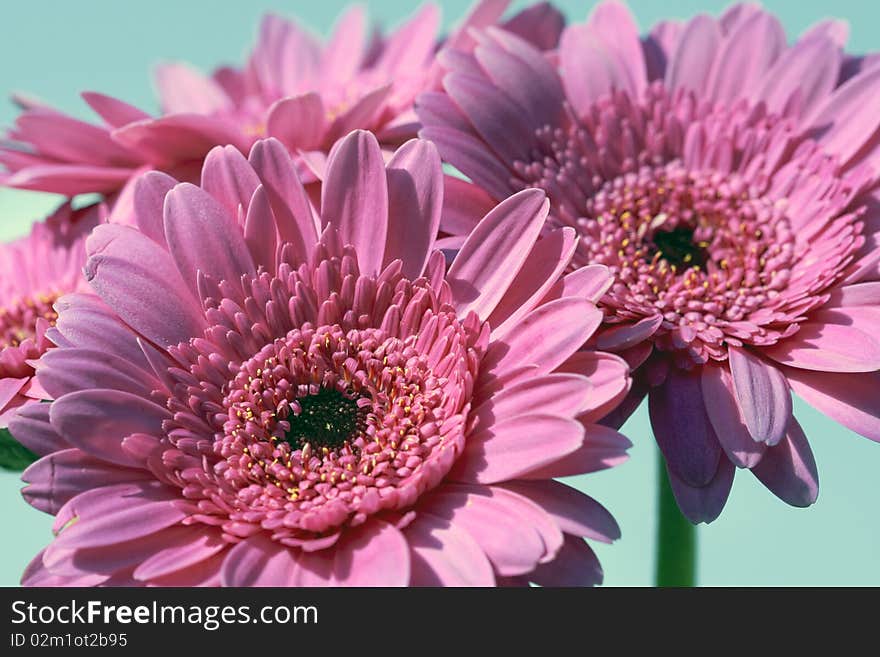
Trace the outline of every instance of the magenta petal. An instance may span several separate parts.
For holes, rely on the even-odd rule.
[[[17,441],[39,456],[43,456],[72,447],[69,443],[60,436],[52,426],[49,417],[51,404],[32,404],[21,407],[9,423],[9,430]]]
[[[719,461],[722,457],[720,444],[707,415],[701,385],[701,375],[699,370],[688,372],[672,369],[663,384],[651,389],[649,396],[649,410],[655,437],[671,471],[690,486],[706,486],[713,478],[718,468]]]
[[[127,392],[147,398],[156,387],[157,382],[143,371],[132,368],[129,362],[109,352],[93,349],[68,348],[49,350],[41,359],[39,368],[40,378],[45,389],[55,400],[68,393],[96,388],[103,388]]]
[[[722,364],[707,364],[702,369],[702,390],[708,416],[720,443],[728,458],[738,467],[751,468],[759,461],[766,448],[765,443],[756,441],[747,428],[735,395],[733,378],[728,368]]]
[[[132,434],[140,433],[156,435],[161,432],[162,422],[171,417],[167,410],[141,397],[124,392],[101,389],[92,389],[71,393],[53,402],[50,413],[50,419],[54,428],[71,443],[91,455],[117,465],[137,467],[141,465],[122,449],[122,439]]]
[[[620,351],[634,346],[650,338],[657,330],[663,322],[663,316],[659,315],[646,317],[632,324],[612,325],[599,332],[596,341],[597,348],[603,350]]]
[[[483,217],[491,211],[495,204],[490,196],[477,185],[447,174],[444,178],[444,197],[442,210],[441,229],[446,233],[453,235],[467,235],[472,231]]]
[[[271,540],[260,533],[239,543],[228,551],[224,559],[221,576],[223,586],[256,587],[281,587],[291,585],[294,572],[296,568],[296,559],[291,548]]]
[[[730,365],[736,397],[744,419],[750,433],[755,440],[770,445],[776,445],[784,434],[792,414],[792,404],[789,386],[782,372],[747,349],[731,346],[728,350]]]
[[[570,535],[565,537],[565,543],[555,560],[549,563],[539,565],[527,578],[543,587],[569,587],[573,586],[590,587],[601,584],[604,577],[603,571],[595,554],[586,542],[579,538]]]
[[[241,228],[229,213],[215,199],[202,189],[187,183],[182,183],[173,189],[166,197],[164,225],[170,251],[184,280],[193,290],[197,289],[197,271],[209,276],[215,280],[238,284],[242,275],[255,276],[256,269],[244,239]],[[193,249],[192,244],[198,244],[199,248]]]
[[[829,417],[850,429],[872,440],[880,442],[880,373],[841,374],[789,369],[786,374],[793,390],[806,401]]]
[[[463,453],[451,474],[455,481],[476,482],[487,484],[514,479],[528,472],[549,464],[577,450],[583,443],[584,427],[571,419],[548,415],[534,414],[499,422],[469,437]]]
[[[114,140],[136,151],[145,153],[157,163],[170,164],[184,162],[195,159],[200,159],[217,144],[229,144],[243,151],[247,150],[249,142],[236,126],[229,122],[199,114],[171,114],[155,119],[148,119],[128,124],[113,131],[112,135]]]
[[[474,311],[483,319],[489,316],[502,298],[512,281],[514,273],[520,270],[535,242],[549,210],[549,203],[541,190],[524,190],[505,200],[487,215],[468,236],[447,275],[459,314],[463,316],[470,311]]]
[[[474,539],[464,530],[459,528],[448,521],[422,512],[413,523],[406,528],[405,533],[411,552],[412,584],[416,586],[493,586],[495,582],[493,569],[484,551]]]
[[[752,472],[775,495],[792,506],[805,507],[812,505],[818,497],[819,485],[817,467],[805,434],[797,421],[792,417],[785,438],[778,444],[768,449],[759,463],[752,468]]]
[[[709,482],[704,486],[696,487],[679,478],[667,465],[670,484],[674,495],[682,514],[692,523],[709,523],[713,521],[719,516],[725,505],[731,489],[735,471],[733,464],[726,458],[722,456],[719,462],[717,471]]]
[[[388,222],[388,192],[386,172],[381,150],[374,136],[367,131],[355,131],[339,142],[332,151],[328,160],[326,175],[322,188],[322,204],[321,208],[322,226],[333,225],[339,232],[344,242],[356,247],[361,272],[365,274],[377,273],[381,270],[386,241]]]
[[[442,167],[439,154],[432,143],[421,140],[411,140],[402,146],[389,161],[386,171],[388,188],[388,230],[383,265],[399,259],[403,262],[402,274],[411,279],[415,279],[422,275],[439,228],[444,195],[444,185]]]
[[[85,275],[92,287],[104,301],[120,318],[146,338],[163,347],[187,341],[193,336],[200,335],[206,323],[193,297],[188,293],[169,253],[147,237],[134,229],[121,226],[106,225],[96,227],[86,244],[90,256],[85,267]],[[132,335],[132,347],[137,346]]]
[[[0,410],[4,409],[29,381],[30,377],[22,378],[0,378]]]

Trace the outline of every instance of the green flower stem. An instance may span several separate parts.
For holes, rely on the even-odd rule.
[[[658,478],[658,516],[657,539],[656,582],[657,587],[694,587],[696,582],[696,561],[697,551],[696,528],[681,513],[675,500],[668,478],[665,462],[661,454],[658,459],[659,463]]]

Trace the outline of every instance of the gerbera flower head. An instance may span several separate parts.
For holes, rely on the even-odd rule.
[[[182,62],[160,65],[155,79],[162,113],[156,117],[114,98],[89,91],[82,96],[103,123],[95,125],[75,119],[44,105],[20,98],[24,110],[0,151],[0,162],[9,170],[2,183],[10,186],[69,195],[96,192],[114,196],[142,172],[156,168],[183,180],[196,181],[207,151],[217,145],[233,145],[245,155],[256,140],[268,136],[278,138],[297,158],[300,174],[307,183],[321,173],[331,144],[355,128],[374,131],[385,148],[393,148],[415,135],[418,128],[412,108],[414,96],[437,81],[436,55],[440,15],[437,7],[428,3],[398,29],[384,35],[372,29],[363,7],[356,6],[341,17],[329,38],[322,41],[298,23],[272,14],[263,17],[257,41],[243,68],[221,67],[209,76]],[[555,47],[562,24],[561,14],[545,3],[531,7],[505,22],[500,21],[508,1],[480,0],[448,42],[458,47],[470,46],[469,29],[496,24],[527,36],[541,48]]]
[[[158,172],[142,178],[135,189],[136,226],[102,225],[89,238],[86,274],[96,295],[69,295],[58,302],[59,347],[42,359],[39,376],[55,400],[17,419],[14,431],[26,445],[47,455],[25,472],[25,496],[34,506],[56,515],[57,537],[25,573],[25,584],[223,584],[230,585],[595,583],[602,576],[584,536],[609,541],[618,533],[612,518],[596,502],[551,478],[588,472],[621,462],[629,441],[598,423],[628,392],[627,364],[615,355],[578,351],[602,319],[594,301],[611,282],[605,266],[580,268],[560,280],[574,250],[574,232],[566,227],[538,239],[548,208],[543,191],[527,189],[498,205],[476,227],[447,272],[444,255],[433,247],[441,210],[444,174],[434,145],[415,139],[403,145],[386,164],[374,135],[355,131],[331,150],[318,213],[313,212],[286,149],[276,139],[257,142],[247,160],[233,147],[218,147],[207,158],[200,186],[177,182]]]
[[[47,337],[47,333],[55,323],[57,316],[54,304],[59,297],[83,288],[86,284],[81,270],[85,259],[85,238],[98,222],[100,214],[99,205],[73,211],[69,204],[64,204],[45,220],[34,224],[28,236],[0,246],[0,429],[6,428],[17,409],[48,397],[34,377],[33,362],[53,345]]]
[[[664,22],[642,39],[628,10],[617,2],[605,2],[584,23],[567,27],[561,38],[557,64],[517,37],[490,28],[472,53],[447,53],[443,93],[427,93],[417,103],[425,137],[436,141],[443,156],[478,185],[454,182],[458,201],[442,222],[444,232],[466,232],[476,208],[530,186],[546,189],[552,202],[546,230],[574,227],[580,238],[572,266],[598,262],[609,267],[616,279],[599,303],[605,318],[592,343],[624,355],[636,370],[633,392],[617,414],[618,425],[648,394],[652,424],[682,510],[694,521],[711,521],[723,510],[736,466],[749,469],[775,494],[792,505],[807,506],[817,499],[818,481],[812,451],[792,413],[792,390],[834,419],[871,439],[880,439],[879,341],[874,330],[880,317],[877,181],[880,114],[880,70],[870,60],[844,57],[845,25],[834,21],[818,24],[790,46],[777,18],[753,5],[737,5],[717,19],[702,15],[684,23]]]

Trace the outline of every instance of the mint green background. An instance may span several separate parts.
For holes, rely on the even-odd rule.
[[[185,59],[207,69],[224,62],[237,63],[250,46],[262,10],[298,16],[317,30],[325,31],[346,3],[341,0],[219,2],[215,0],[155,0],[144,2],[43,0],[29,3],[3,3],[0,27],[0,93],[24,90],[78,116],[89,116],[77,92],[97,89],[154,111],[155,107],[147,72],[159,59]],[[811,441],[821,473],[820,499],[810,510],[792,509],[776,499],[745,472],[739,471],[729,503],[718,522],[699,528],[699,583],[708,585],[880,585],[880,446],[845,430],[798,400],[794,408]],[[635,444],[630,461],[617,469],[577,479],[577,483],[612,509],[623,528],[623,539],[612,546],[598,546],[608,585],[650,585],[653,571],[656,454],[644,406],[623,429]],[[0,541],[0,585],[15,585],[25,564],[50,539],[50,518],[28,507],[18,496],[18,477],[3,472],[0,476],[3,532]],[[863,52],[879,46],[880,5],[864,0],[809,1],[768,1],[764,4],[780,16],[793,36],[815,21],[831,14],[848,19],[852,25],[851,51]],[[55,199],[44,195],[0,189],[0,241],[25,233],[30,222],[53,206]],[[643,29],[662,17],[688,17],[700,12],[718,13],[728,3],[712,0],[636,1],[631,3]],[[414,3],[384,0],[367,3],[373,16],[390,26],[412,11]],[[458,18],[470,3],[466,0],[442,1],[446,25]],[[586,17],[592,2],[558,2],[573,21]],[[9,125],[17,113],[10,103],[0,106],[0,124]]]

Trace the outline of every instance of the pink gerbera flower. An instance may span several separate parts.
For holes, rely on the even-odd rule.
[[[614,2],[601,4],[587,22],[564,30],[556,62],[511,34],[489,29],[473,53],[446,53],[445,93],[427,93],[417,103],[425,137],[436,141],[443,156],[482,188],[457,182],[456,203],[443,221],[444,232],[466,233],[480,207],[530,186],[546,189],[552,202],[546,230],[572,226],[581,236],[571,267],[602,262],[617,278],[600,302],[605,322],[592,343],[624,355],[635,369],[637,384],[615,420],[619,425],[647,393],[651,419],[680,507],[692,521],[711,521],[723,510],[736,466],[750,469],[773,493],[794,506],[814,503],[818,490],[816,467],[805,435],[792,415],[791,390],[834,419],[871,439],[880,440],[880,338],[878,170],[880,166],[880,68],[866,60],[845,59],[842,49],[846,28],[836,21],[819,24],[790,46],[777,19],[753,5],[737,5],[718,20],[702,15],[684,23],[662,23],[642,40],[627,9]]]
[[[160,66],[156,79],[162,113],[157,118],[116,99],[89,91],[82,97],[103,120],[101,125],[88,124],[42,105],[22,101],[25,109],[8,135],[10,142],[0,149],[0,161],[8,170],[4,185],[69,195],[91,192],[114,194],[144,171],[156,168],[184,180],[197,180],[203,158],[213,146],[230,144],[245,154],[257,139],[267,136],[278,138],[293,154],[303,154],[299,173],[306,179],[322,169],[328,148],[339,138],[356,128],[373,130],[385,146],[392,147],[416,135],[417,127],[412,107],[414,97],[436,80],[435,52],[438,46],[439,10],[428,4],[400,28],[386,36],[371,31],[363,8],[355,7],[342,17],[328,41],[322,42],[297,23],[270,14],[262,21],[256,46],[244,68],[220,68],[208,77],[184,63]],[[504,26],[512,31],[527,34],[541,48],[555,47],[563,23],[560,14],[545,3],[518,14]],[[469,46],[468,28],[496,24],[508,1],[481,0],[449,42],[457,47]]]
[[[33,364],[52,344],[46,339],[46,332],[55,323],[57,315],[52,305],[59,297],[83,288],[86,284],[81,270],[85,259],[85,238],[98,222],[99,206],[74,211],[65,203],[47,219],[34,225],[29,235],[13,242],[0,245],[0,429],[7,427],[14,412],[25,405],[48,398],[34,378]]]
[[[27,570],[25,584],[281,585],[594,584],[602,578],[598,563],[583,537],[609,541],[619,534],[613,519],[595,501],[551,478],[603,469],[624,459],[627,439],[596,423],[628,393],[627,364],[615,355],[577,351],[602,320],[594,301],[611,282],[605,266],[582,267],[560,280],[575,248],[574,231],[565,227],[538,240],[549,207],[542,192],[529,189],[503,202],[478,223],[447,273],[444,256],[433,248],[443,197],[441,162],[433,144],[415,139],[402,146],[385,166],[378,142],[369,132],[354,132],[331,150],[318,216],[313,214],[287,151],[277,140],[258,141],[247,160],[232,147],[217,148],[207,159],[200,188],[150,172],[135,189],[136,227],[101,225],[89,238],[86,272],[96,296],[76,293],[58,301],[60,316],[51,337],[60,345],[42,360],[38,376],[55,400],[18,417],[12,428],[28,448],[47,455],[25,472],[25,496],[35,507],[56,515],[57,537]]]

